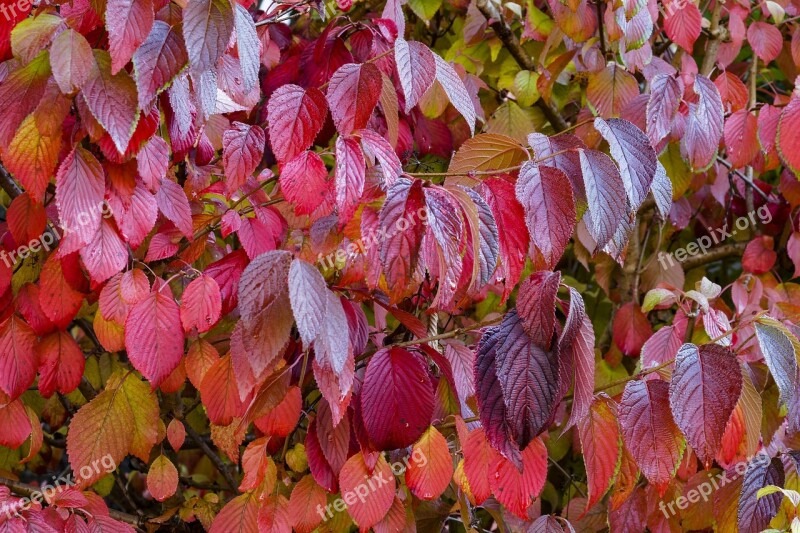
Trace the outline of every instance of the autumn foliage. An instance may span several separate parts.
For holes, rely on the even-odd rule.
[[[1,0],[0,22],[0,532],[188,531],[233,532],[451,531],[620,532],[799,530],[800,519],[800,285],[791,281],[800,274],[800,92],[793,86],[800,69],[800,4],[787,0],[613,0],[388,0],[384,1],[78,0],[37,3]]]

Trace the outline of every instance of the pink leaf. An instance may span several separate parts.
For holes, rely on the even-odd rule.
[[[350,220],[358,207],[358,202],[363,192],[365,183],[366,165],[362,151],[357,141],[353,137],[339,136],[336,142],[336,161],[335,176],[336,201],[339,211],[339,223],[343,224]]]
[[[228,194],[230,194],[240,188],[252,175],[262,160],[266,139],[263,129],[256,125],[249,125],[233,121],[231,129],[226,130],[223,135],[223,163]],[[288,135],[285,131],[281,135]]]
[[[331,184],[328,180],[328,171],[323,161],[317,153],[309,151],[304,151],[286,164],[282,169],[279,180],[284,197],[295,206],[295,214],[300,215],[307,215],[313,213],[331,194]]]
[[[304,89],[294,84],[285,84],[280,87],[271,95],[267,106],[270,143],[277,160],[282,163],[290,160],[300,153],[308,149],[323,126],[327,113],[327,104],[324,95],[316,88]]]
[[[331,77],[327,91],[327,99],[336,128],[341,134],[346,135],[355,130],[364,128],[380,97],[382,81],[379,69],[372,63],[359,64],[349,63],[339,68]]]
[[[689,113],[681,143],[681,152],[684,158],[694,170],[698,171],[707,168],[713,163],[723,132],[723,107],[721,97],[716,85],[707,78],[701,75],[696,75],[694,85],[694,92],[699,96],[698,103],[689,103]]]
[[[194,234],[192,224],[191,211],[188,199],[183,189],[175,182],[168,178],[164,178],[159,189],[156,194],[156,201],[159,208],[166,218],[173,222],[175,225],[187,238],[192,239]]]
[[[397,65],[398,75],[405,98],[405,113],[408,114],[433,83],[435,78],[436,64],[432,52],[426,45],[415,41],[407,42],[402,37],[398,37],[395,42],[395,61]]]
[[[87,244],[92,241],[100,226],[101,216],[101,204],[104,198],[105,186],[105,178],[102,166],[92,154],[80,146],[76,146],[64,160],[59,168],[56,178],[56,199],[62,226],[68,227],[74,234],[81,244]]]
[[[135,52],[146,39],[150,33],[154,23],[154,9],[152,0],[108,0],[105,17],[108,33],[109,49],[112,59],[112,66],[111,73],[116,75],[129,61]]]
[[[195,326],[200,333],[208,331],[220,319],[221,305],[221,295],[219,286],[213,278],[207,275],[201,275],[188,284],[182,295],[181,307],[181,321],[186,332],[191,331]]]

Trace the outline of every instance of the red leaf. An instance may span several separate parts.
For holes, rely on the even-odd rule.
[[[240,417],[244,414],[246,406],[242,400],[235,375],[231,355],[227,355],[214,362],[204,376],[199,389],[210,421],[217,425],[226,426],[232,423],[234,418]]]
[[[415,41],[407,42],[402,37],[398,37],[395,42],[395,60],[398,72],[398,76],[405,98],[405,113],[408,114],[434,82],[436,70],[436,64],[431,50],[425,45]]]
[[[226,130],[223,135],[223,165],[225,170],[227,191],[231,194],[242,186],[252,175],[262,160],[266,140],[266,136],[262,128],[256,125],[249,125],[233,121],[231,129]]]
[[[181,304],[181,321],[186,332],[191,331],[195,326],[200,333],[208,331],[220,319],[221,305],[221,296],[219,286],[213,278],[207,275],[201,275],[192,281],[183,292]]]
[[[254,423],[258,429],[267,435],[281,437],[285,437],[289,435],[296,426],[301,414],[302,404],[302,399],[300,391],[297,386],[291,386],[286,395],[280,403],[266,415],[260,418],[255,419]]]
[[[44,265],[40,277],[39,303],[46,316],[60,328],[66,328],[79,311],[83,301],[83,294],[73,288],[65,276],[63,268],[65,264],[54,254],[49,256]]]
[[[776,25],[761,21],[756,21],[749,24],[747,32],[747,39],[756,55],[764,62],[768,63],[777,58],[781,51],[783,46],[783,37],[781,31]]]
[[[491,468],[498,454],[487,440],[483,428],[478,428],[469,433],[466,441],[462,443],[464,459],[464,470],[468,480],[470,489],[477,505],[483,503],[491,494],[490,479]]]
[[[778,127],[777,138],[776,142],[780,156],[783,161],[796,175],[800,175],[800,128],[794,127],[800,119],[800,97],[793,96],[786,107],[782,111]]]
[[[256,376],[268,370],[277,359],[289,338],[294,321],[292,315],[287,311],[291,308],[288,287],[288,274],[291,262],[291,255],[284,251],[272,251],[260,255],[249,264],[242,274],[239,284],[238,295],[241,318],[240,322],[243,347],[249,355],[249,362]]]
[[[44,207],[41,203],[34,202],[26,191],[20,195],[13,199],[7,211],[6,216],[8,227],[16,243],[26,244],[33,240],[38,239],[43,236],[47,223],[47,218]]]
[[[248,492],[230,500],[215,517],[209,529],[209,533],[229,533],[233,532],[242,533],[256,533],[258,530],[258,516],[260,504],[254,492]]]
[[[639,87],[636,78],[621,66],[615,63],[611,63],[603,69],[589,75],[589,80],[586,90],[586,97],[590,105],[598,115],[606,118],[614,116],[619,116],[634,98],[639,95]]]
[[[177,469],[173,463],[164,455],[159,455],[151,464],[146,477],[147,489],[157,501],[162,502],[173,495],[177,490],[179,478]]]
[[[53,76],[59,88],[63,94],[70,94],[82,88],[89,77],[94,60],[91,47],[83,35],[72,29],[68,28],[56,36],[50,49],[50,61]]]
[[[647,196],[651,184],[655,176],[657,159],[654,151],[648,139],[641,130],[631,123],[622,119],[612,119],[604,120],[598,117],[594,122],[594,126],[609,144],[611,154],[619,166],[626,192],[630,201],[630,208],[635,212]]]
[[[180,319],[180,310],[172,295],[168,286],[154,286],[154,290],[146,297],[131,307],[125,326],[125,346],[132,365],[155,387],[165,380],[178,365],[183,355],[184,341]]]
[[[111,72],[111,60],[107,52],[94,49],[94,56],[98,68],[93,70],[83,87],[81,93],[86,104],[94,117],[110,136],[119,154],[124,154],[133,135],[138,119],[138,100],[136,84],[128,73],[122,69],[113,76]]]
[[[342,468],[339,478],[342,493],[357,496],[350,501],[346,500],[348,512],[361,529],[366,530],[378,523],[388,512],[394,500],[396,487],[396,482],[391,468],[384,458],[380,455],[374,468],[370,472],[365,463],[363,455],[360,451],[351,457]]]
[[[305,448],[309,469],[316,482],[322,487],[329,492],[338,492],[339,488],[338,481],[338,473],[334,472],[332,467],[326,458],[321,446],[322,441],[319,436],[317,428],[317,420],[315,419],[309,424],[305,442]]]
[[[738,401],[742,387],[742,377],[736,356],[730,349],[714,344],[708,344],[698,347],[692,344],[684,344],[678,352],[669,392],[671,409],[676,423],[686,437],[689,444],[708,470],[719,450],[724,432],[733,411]]]
[[[326,282],[315,266],[298,259],[294,259],[290,268],[288,278],[290,302],[301,338],[306,346],[310,346],[320,331],[322,323],[325,317],[325,312],[327,301],[326,295],[328,291]]]
[[[31,422],[25,410],[24,404],[20,400],[16,400],[0,407],[0,427],[3,427],[3,432],[0,432],[0,446],[16,449],[20,447],[27,439],[31,434]],[[23,526],[22,531],[26,531]],[[4,523],[9,524],[8,520]]]
[[[379,213],[380,228],[385,236],[380,245],[380,258],[383,265],[387,285],[394,300],[398,301],[407,291],[407,286],[416,268],[420,247],[424,233],[416,225],[411,227],[410,223],[425,205],[421,181],[402,178],[387,190],[386,199]],[[409,223],[403,224],[403,219]]]
[[[423,500],[434,500],[440,497],[449,485],[454,471],[453,462],[447,442],[443,436],[435,427],[431,426],[412,448],[411,459],[405,473],[406,483],[413,494]]]
[[[763,274],[767,272],[774,266],[777,259],[777,254],[774,250],[774,241],[773,237],[765,235],[761,235],[749,242],[742,256],[742,267],[747,271],[757,275]]]
[[[179,28],[174,27],[161,20],[156,20],[153,24],[152,29],[146,39],[134,53],[132,58],[136,76],[135,76],[138,92],[138,100],[140,109],[147,109],[149,105],[158,94],[167,89],[174,79],[188,63],[188,56],[182,35]]]
[[[642,313],[640,307],[634,303],[630,302],[619,308],[614,318],[613,329],[613,338],[616,345],[625,355],[632,356],[638,356],[644,343],[652,334],[652,328],[646,316]]]
[[[437,256],[438,273],[429,271],[439,282],[437,295],[430,305],[434,307],[446,307],[453,304],[464,264],[461,251],[464,239],[464,222],[461,215],[462,210],[452,194],[445,189],[434,186],[423,189],[427,210],[427,225],[435,239]]]
[[[127,64],[137,50],[145,41],[150,33],[154,23],[154,9],[152,0],[108,0],[105,16],[108,33],[109,49],[112,60],[111,74],[116,74]]]
[[[561,277],[559,272],[540,271],[534,273],[520,285],[516,304],[516,308],[522,323],[523,328],[533,342],[543,349],[550,349],[555,332],[555,307],[556,297],[560,283]]]
[[[585,510],[590,510],[605,494],[615,481],[617,473],[622,457],[622,443],[618,421],[616,404],[609,397],[602,395],[592,402],[588,415],[578,423],[578,428],[583,456],[588,480],[588,497]]]
[[[85,363],[85,356],[71,335],[65,331],[52,332],[42,339],[36,347],[39,360],[39,391],[45,398],[49,398],[56,391],[64,395],[68,394],[77,388],[83,374]]]
[[[56,178],[56,198],[62,229],[66,226],[82,245],[90,243],[93,239],[100,226],[101,218],[101,205],[104,199],[105,185],[105,178],[102,166],[92,154],[80,146],[76,146],[64,160],[60,166]]]
[[[379,69],[372,63],[359,64],[349,63],[339,68],[332,76],[329,82],[327,92],[327,99],[336,128],[342,135],[346,135],[354,131],[365,127],[380,97],[382,81]]]
[[[524,520],[528,519],[527,510],[533,499],[541,493],[547,477],[547,451],[541,439],[536,438],[522,452],[522,471],[518,470],[514,464],[503,457],[497,456],[490,467],[489,479],[491,488],[497,500],[511,512]]]
[[[277,494],[268,497],[260,503],[257,520],[259,531],[274,533],[291,533],[291,527],[288,506],[288,502],[283,495]]]
[[[669,38],[688,52],[691,53],[695,42],[700,35],[701,29],[702,16],[698,7],[692,2],[681,2],[678,0],[672,0],[665,4],[664,30]]]
[[[196,0],[187,4],[183,11],[183,34],[192,70],[198,74],[214,68],[218,60],[223,54],[227,47],[234,28],[234,17],[232,4],[227,0]]]
[[[183,422],[177,419],[173,419],[167,427],[166,435],[170,445],[176,452],[180,450],[185,440],[186,432]]]
[[[336,201],[339,211],[339,224],[344,224],[351,219],[358,207],[358,203],[364,190],[366,170],[366,165],[363,153],[355,138],[343,136],[338,136],[336,143],[336,164],[334,177],[335,181]]]
[[[327,105],[324,94],[315,88],[304,89],[294,84],[286,84],[278,88],[272,94],[267,105],[269,138],[273,152],[280,163],[285,163],[310,147],[323,126],[327,115]]]
[[[351,432],[349,420],[346,416],[337,422],[334,420],[332,411],[327,401],[324,400],[320,402],[317,410],[316,427],[319,438],[320,449],[335,475],[338,476],[349,455],[351,436]]]
[[[697,103],[690,103],[688,116],[683,137],[681,139],[681,153],[692,169],[696,171],[704,170],[712,164],[717,153],[718,146],[723,134],[723,118],[724,112],[721,97],[716,85],[707,78],[701,75],[696,75],[694,85],[694,91],[699,97]]]
[[[427,370],[423,362],[417,354],[401,348],[392,348],[379,350],[369,361],[364,379],[361,403],[365,426],[372,442],[380,449],[395,449],[409,446],[418,439],[430,424],[434,406],[433,399],[433,390]]]
[[[619,407],[619,417],[624,443],[647,479],[659,489],[661,495],[678,468],[685,446],[683,438],[672,417],[669,406],[669,387],[666,382],[658,380],[643,381],[635,379],[626,385]]]
[[[189,239],[192,239],[194,235],[191,214],[191,209],[186,194],[180,185],[168,178],[164,178],[155,196],[158,207],[165,217],[174,223],[177,228]]]
[[[306,150],[284,165],[279,178],[282,192],[285,198],[295,206],[295,214],[300,215],[307,215],[312,213],[327,200],[331,193],[331,185],[328,180],[328,171],[323,161],[317,153]]]
[[[750,163],[759,151],[759,146],[757,136],[757,119],[752,113],[745,109],[732,113],[725,122],[724,131],[724,140],[727,150],[730,163],[733,168],[743,167]]]
[[[108,281],[101,291],[99,301],[99,310],[103,317],[123,324],[127,318],[130,307],[145,298],[150,293],[150,284],[143,270],[135,269],[115,276]]]
[[[15,315],[10,317],[0,324],[0,389],[13,400],[18,397],[33,383],[38,365],[37,353],[35,349],[36,343],[36,335],[29,325]]]
[[[592,322],[585,310],[585,305],[580,293],[575,289],[569,286],[570,298],[570,303],[566,322],[559,341],[559,346],[561,393],[566,393],[570,385],[570,377],[567,371],[567,365],[572,369],[574,388],[572,411],[566,427],[571,427],[587,414],[592,401],[595,381],[595,335]]]
[[[525,224],[524,209],[516,198],[514,186],[511,182],[498,178],[491,178],[482,182],[479,189],[489,205],[498,227],[503,229],[499,233],[499,250],[501,263],[496,273],[497,277],[505,279],[504,299],[510,295],[520,277],[527,253],[529,244],[529,235]]]
[[[326,506],[326,492],[316,483],[311,475],[306,475],[297,483],[292,491],[288,506],[288,514],[293,528],[299,533],[310,533],[322,522],[324,514],[320,511]]]
[[[458,396],[461,401],[465,401],[475,394],[474,367],[475,353],[469,348],[459,341],[453,340],[443,341],[444,347],[444,355],[451,367]]]
[[[107,219],[103,218],[99,227],[92,240],[85,246],[80,249],[80,255],[93,281],[101,283],[124,269],[129,257],[129,252],[113,224]]]
[[[553,268],[560,259],[571,237],[576,220],[574,197],[570,183],[566,175],[559,170],[551,167],[541,166],[529,162],[523,165],[516,186],[516,196],[525,209],[525,221],[531,237],[531,242],[542,256],[545,268]]]
[[[403,174],[402,165],[395,151],[385,138],[371,130],[365,129],[358,132],[361,138],[364,154],[368,160],[375,160],[380,164],[385,184],[389,186],[393,185],[398,177]]]

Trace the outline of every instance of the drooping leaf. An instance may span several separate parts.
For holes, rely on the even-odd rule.
[[[459,149],[452,158],[448,169],[449,173],[465,175],[471,171],[479,171],[508,169],[528,159],[528,153],[517,141],[504,135],[492,133],[484,133],[467,140]]]
[[[432,425],[412,448],[411,460],[406,471],[406,484],[415,496],[423,500],[434,500],[441,496],[450,483],[454,472],[452,459],[445,437]]]
[[[240,188],[253,173],[260,163],[263,156],[266,137],[263,129],[256,125],[249,125],[234,121],[231,128],[225,131],[223,135],[223,163],[225,171],[227,187],[229,194]]]
[[[234,28],[234,15],[233,8],[229,0],[196,0],[188,3],[183,11],[183,34],[192,70],[199,74],[214,68],[218,60],[226,50],[228,44]]]
[[[246,492],[228,501],[220,512],[214,517],[213,522],[208,530],[211,533],[226,533],[230,532],[243,533],[255,533],[259,531],[258,524],[258,518],[260,503],[254,492]]]
[[[331,185],[328,180],[328,170],[317,152],[305,151],[298,155],[284,166],[279,179],[282,191],[287,200],[294,205],[296,215],[305,215],[313,213],[317,208],[327,200],[331,194]]]
[[[324,508],[326,504],[326,495],[325,490],[316,483],[311,475],[305,475],[294,487],[292,491],[287,510],[292,527],[299,533],[311,533],[322,521],[324,515],[318,513],[317,508]]]
[[[793,96],[781,113],[779,122],[776,142],[779,154],[782,160],[796,175],[800,175],[800,129],[793,127],[800,118],[800,97]]]
[[[550,349],[555,331],[556,310],[555,306],[557,294],[561,279],[560,272],[540,271],[534,273],[520,285],[516,304],[516,308],[522,323],[523,328],[533,342],[543,349]]]
[[[409,446],[419,438],[430,424],[433,411],[433,389],[426,368],[418,354],[401,348],[382,349],[371,357],[367,366],[362,393],[361,404],[365,426],[371,441],[380,449],[395,449]]]
[[[336,142],[336,164],[334,177],[335,181],[336,201],[339,211],[340,223],[345,223],[350,220],[357,209],[359,200],[364,190],[366,171],[366,164],[363,153],[356,139],[351,137],[339,136]]]
[[[454,68],[437,54],[433,54],[435,62],[436,79],[439,83],[455,108],[459,111],[466,121],[470,129],[470,133],[474,135],[475,129],[475,125],[477,117],[474,104],[468,93],[463,81]]]
[[[588,209],[584,215],[584,221],[588,230],[597,244],[598,249],[602,249],[613,237],[616,230],[627,213],[626,205],[625,185],[618,169],[611,159],[601,152],[593,150],[579,150],[581,170],[585,187]]]
[[[735,168],[742,167],[750,163],[759,150],[759,146],[757,136],[757,120],[755,116],[747,110],[743,109],[732,113],[725,122],[724,131],[724,140],[731,165]]]
[[[559,380],[559,368],[557,350],[548,350],[538,345],[524,330],[523,321],[516,311],[511,311],[506,316],[500,326],[499,335],[503,341],[496,349],[496,370],[506,409],[505,417],[512,437],[522,450],[549,425],[554,410],[558,404]]]
[[[695,3],[691,2],[681,2],[677,0],[672,0],[665,3],[665,7],[664,30],[669,38],[688,52],[691,53],[695,42],[700,35],[701,29],[702,16],[699,9]]]
[[[315,266],[298,259],[293,259],[288,275],[289,293],[290,301],[300,335],[305,345],[309,346],[318,335],[325,317],[327,286],[324,279]]]
[[[216,281],[208,275],[201,275],[190,282],[183,293],[181,301],[181,321],[183,325],[184,331],[188,332],[195,328],[201,333],[208,331],[220,319],[221,309],[221,295],[219,287]]]
[[[50,62],[53,75],[62,93],[70,94],[82,88],[89,76],[94,59],[91,48],[84,36],[70,28],[58,34],[53,42],[50,54]]]
[[[178,365],[183,355],[184,341],[180,317],[180,310],[168,287],[162,287],[153,290],[147,297],[131,307],[125,326],[125,345],[131,363],[147,379],[156,386],[163,382]]]
[[[348,513],[359,526],[366,530],[378,523],[387,513],[392,506],[396,489],[396,482],[390,466],[383,457],[379,456],[374,468],[370,471],[365,463],[363,452],[359,452],[351,457],[342,468],[339,479],[342,492],[349,492],[359,495],[351,502],[346,502]],[[367,495],[363,496],[365,491]]]
[[[133,135],[138,119],[138,99],[136,83],[124,69],[112,75],[111,66],[111,60],[107,52],[94,49],[94,58],[97,68],[93,68],[89,77],[82,87],[81,94],[92,115],[110,136],[119,154],[124,154]]]
[[[139,105],[140,109],[146,109],[149,103],[159,94],[167,88],[186,65],[188,61],[188,56],[182,35],[179,29],[160,20],[156,20],[147,38],[134,53],[132,58],[135,71]]]
[[[607,118],[619,116],[632,99],[639,95],[639,87],[635,77],[618,64],[612,63],[602,70],[590,75],[586,91],[587,99],[598,115]]]
[[[516,188],[516,196],[525,209],[525,219],[532,243],[541,255],[545,267],[553,268],[562,256],[571,237],[576,220],[574,197],[569,180],[563,172],[552,167],[538,166],[533,163],[527,163],[522,166]]]
[[[612,119],[604,120],[598,117],[594,123],[595,127],[609,144],[611,154],[619,166],[621,175],[632,210],[637,210],[646,197],[656,172],[656,155],[648,139],[643,132],[630,122],[622,119]]]
[[[769,457],[764,455],[757,455],[748,462],[742,483],[738,507],[738,530],[743,533],[757,533],[767,528],[771,520],[778,511],[782,500],[782,495],[778,493],[771,494],[758,498],[757,494],[760,489],[768,485],[783,486],[785,478],[783,462],[778,458],[774,458],[768,461]]]
[[[436,63],[430,49],[422,43],[414,41],[405,41],[401,36],[395,42],[395,60],[403,93],[405,97],[405,113],[408,114],[433,83],[436,77]]]
[[[587,415],[592,400],[595,381],[595,333],[591,319],[586,312],[584,301],[579,292],[573,287],[569,287],[570,300],[567,319],[558,342],[558,347],[560,362],[560,390],[562,394],[573,384],[573,402],[571,414],[566,427],[570,428]],[[571,369],[572,377],[566,370]]]
[[[777,58],[781,51],[783,46],[783,36],[780,30],[776,25],[762,21],[755,21],[748,24],[747,34],[747,38],[755,53],[763,62],[768,63]]]
[[[692,344],[684,344],[678,352],[670,388],[670,405],[675,421],[702,462],[708,468],[719,450],[724,432],[742,390],[742,379],[735,355],[730,349],[714,344],[708,344],[698,347]]]
[[[685,442],[672,417],[669,404],[669,386],[666,382],[658,380],[643,381],[635,379],[626,385],[619,407],[619,418],[623,440],[645,477],[663,493],[666,486],[673,477],[678,467],[685,448]]]
[[[331,112],[332,117],[338,131],[343,135],[365,127],[380,97],[382,81],[379,69],[372,63],[359,64],[349,63],[339,68],[333,75],[329,82],[326,96]]]
[[[101,217],[101,205],[104,199],[105,183],[103,168],[95,157],[91,153],[80,146],[76,146],[60,165],[56,178],[56,200],[62,225],[69,228],[80,244],[89,244],[100,227]]]
[[[657,74],[650,82],[651,91],[646,110],[647,135],[654,147],[671,132],[673,121],[678,110],[683,93],[683,83],[680,77],[663,74]]]
[[[0,389],[12,399],[16,399],[33,383],[38,365],[37,354],[35,350],[36,342],[36,335],[30,326],[17,316],[13,314],[0,325]]]
[[[689,103],[689,111],[684,134],[680,141],[681,153],[692,169],[698,171],[707,168],[713,161],[717,153],[718,146],[723,134],[723,119],[724,111],[719,91],[714,83],[702,75],[696,75],[694,85],[694,92],[699,96],[696,104]]]
[[[315,88],[304,89],[292,84],[286,84],[278,88],[270,97],[267,107],[268,116],[270,144],[275,155],[279,162],[285,162],[290,160],[310,146],[323,126],[327,113],[327,105],[324,94]]]
[[[588,481],[588,497],[585,510],[591,509],[604,495],[614,483],[622,457],[622,441],[617,414],[617,407],[615,402],[606,396],[599,396],[592,403],[587,416],[578,423],[578,428],[586,469]]]
[[[521,471],[510,461],[504,457],[496,456],[490,467],[490,473],[489,477],[491,489],[497,500],[518,517],[527,520],[527,510],[533,499],[541,493],[547,477],[547,451],[541,439],[536,438],[521,452],[522,466]]]
[[[83,374],[85,362],[84,354],[71,335],[64,331],[52,332],[42,339],[36,347],[39,363],[39,390],[43,397],[49,398],[56,391],[62,394],[68,394],[77,388],[80,383]]]
[[[130,61],[136,51],[145,41],[150,33],[154,23],[154,8],[152,0],[108,0],[105,16],[109,40],[109,50],[112,61],[111,73],[116,74]]]

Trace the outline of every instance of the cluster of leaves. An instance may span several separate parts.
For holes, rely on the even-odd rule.
[[[799,7],[786,1],[743,2],[538,0],[500,4],[487,0],[296,1],[259,6],[248,0],[77,0],[37,5],[3,0],[0,36],[0,141],[0,370],[0,508],[0,529],[13,532],[170,530],[253,531],[442,530],[612,531],[616,532],[787,529],[799,523],[800,345],[800,239],[800,97],[791,81],[800,69]],[[70,469],[76,477],[36,496],[41,484]],[[713,482],[715,490],[700,501],[690,495]]]

